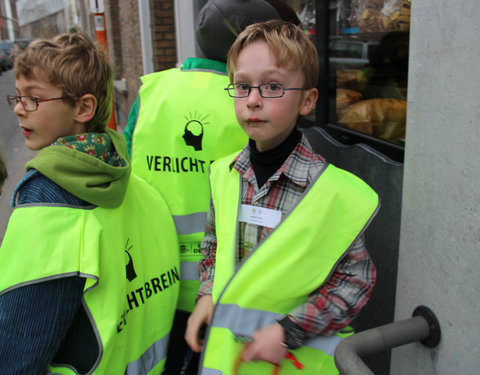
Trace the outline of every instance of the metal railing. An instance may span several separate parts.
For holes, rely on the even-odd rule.
[[[334,357],[336,366],[342,375],[375,375],[362,360],[361,357],[368,355],[380,353],[395,347],[419,341],[426,346],[432,348],[438,345],[441,335],[440,326],[435,315],[428,307],[422,306],[418,306],[412,314],[412,318],[392,323],[360,332],[353,335],[345,339],[337,346]]]

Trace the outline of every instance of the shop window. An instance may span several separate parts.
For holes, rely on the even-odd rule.
[[[326,128],[331,134],[344,143],[366,143],[380,150],[395,160],[402,161],[405,141],[408,85],[408,65],[410,10],[410,0],[310,0],[304,1],[284,0],[297,10],[303,27],[317,46],[320,58],[319,97],[315,119],[309,122]]]
[[[341,38],[342,42],[361,51],[359,56],[347,55],[341,59],[329,54],[329,75],[334,77],[329,82],[329,96],[336,99],[330,101],[329,120],[328,122],[368,137],[378,139],[379,142],[372,141],[373,145],[382,143],[386,148],[390,144],[392,150],[404,147],[405,141],[407,104],[409,32],[410,16],[410,0],[337,0],[335,13],[334,25],[335,34],[328,36],[330,41]]]

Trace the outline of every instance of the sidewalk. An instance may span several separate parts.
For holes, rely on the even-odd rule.
[[[18,119],[8,105],[6,98],[6,94],[15,94],[15,81],[12,69],[1,74],[0,79],[0,113],[2,114],[0,118],[0,153],[7,164],[7,169],[8,177],[4,184],[0,198],[0,242],[3,241],[4,234],[12,210],[9,205],[12,194],[19,180],[25,173],[25,163],[29,160],[33,158],[36,152],[29,150],[25,145],[25,141],[18,123]]]

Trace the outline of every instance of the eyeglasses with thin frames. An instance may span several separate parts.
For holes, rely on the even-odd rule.
[[[7,95],[7,101],[12,111],[18,103],[21,103],[25,111],[29,112],[33,112],[37,110],[39,103],[57,100],[68,99],[68,97],[66,96],[53,98],[43,99],[37,97],[31,96]]]
[[[304,88],[285,88],[282,84],[276,83],[263,83],[257,86],[251,86],[247,84],[241,83],[232,83],[225,89],[231,97],[236,98],[244,98],[248,97],[250,93],[252,88],[257,88],[259,91],[261,97],[266,98],[279,98],[284,96],[285,91],[294,90],[299,90],[304,91],[308,89]]]

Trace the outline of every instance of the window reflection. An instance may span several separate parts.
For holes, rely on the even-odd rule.
[[[328,1],[329,17],[328,59],[329,63],[328,81],[329,93],[320,93],[320,98],[330,97],[329,123],[402,146],[404,144],[407,107],[409,32],[410,22],[410,0],[282,0],[296,12],[302,27],[314,42],[316,38],[316,10],[321,2]]]
[[[349,129],[392,142],[403,144],[405,135],[407,100],[408,55],[409,38],[410,0],[337,0],[336,5],[336,34],[329,37],[330,87],[335,96],[335,110],[331,111],[331,121]]]

